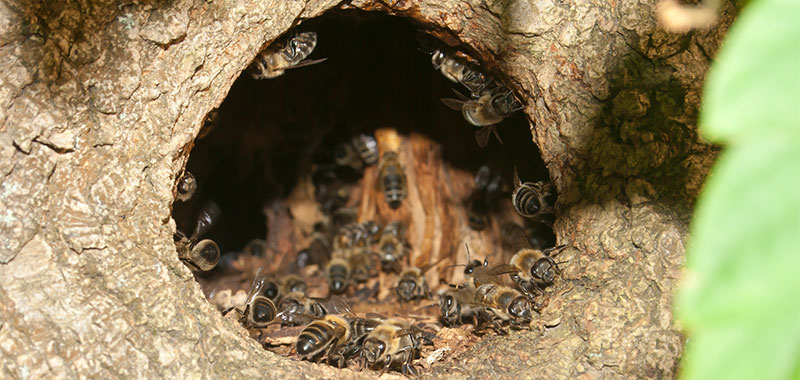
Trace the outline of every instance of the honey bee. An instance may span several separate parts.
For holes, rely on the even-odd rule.
[[[363,161],[365,165],[370,166],[377,163],[379,156],[379,149],[376,141],[373,136],[365,134],[360,134],[354,137],[352,143],[362,161]]]
[[[362,355],[368,366],[373,368],[377,367],[381,368],[382,373],[391,368],[399,367],[404,375],[418,376],[418,371],[411,364],[414,359],[418,358],[421,344],[420,330],[412,326],[406,321],[395,318],[391,318],[384,321],[370,332],[364,339],[362,346]]]
[[[534,182],[521,182],[515,172],[515,189],[512,194],[512,203],[516,211],[522,216],[526,218],[537,220],[541,219],[544,214],[553,214],[555,201],[551,182],[540,181]]]
[[[380,259],[382,270],[386,272],[398,271],[399,263],[407,254],[410,248],[408,243],[404,236],[405,230],[403,223],[399,221],[395,221],[386,225],[383,230],[378,243],[378,252]]]
[[[335,294],[340,294],[346,291],[351,281],[362,283],[367,281],[374,273],[373,254],[365,247],[353,247],[353,248],[334,250],[332,259],[328,263],[325,268],[325,273],[328,280],[330,291]]]
[[[187,237],[182,231],[176,231],[174,237],[177,251],[180,259],[192,269],[198,271],[208,271],[214,268],[220,259],[220,250],[217,244],[213,240],[207,239],[198,241],[213,225],[218,219],[221,213],[218,205],[212,201],[208,201],[201,209],[197,218],[196,226],[191,236]]]
[[[281,321],[283,325],[296,326],[307,322],[307,316],[322,317],[328,314],[328,309],[324,304],[323,300],[308,297],[305,292],[299,291],[295,291],[287,294],[282,298],[278,305],[278,312],[281,316]]]
[[[352,354],[358,351],[360,340],[379,324],[377,322],[358,317],[351,311],[349,305],[339,297],[331,297],[331,311],[335,313],[330,313],[313,321],[302,330],[296,341],[296,351],[301,359],[313,361],[327,354],[328,362],[333,365],[342,366]]]
[[[351,337],[350,341],[343,345],[338,347],[328,354],[328,363],[336,367],[344,367],[349,359],[361,353],[363,339],[376,327],[381,323],[378,319],[362,318],[352,315],[348,318],[350,324],[351,332]]]
[[[501,178],[499,175],[490,181],[490,171],[489,167],[484,165],[479,169],[475,179],[475,186],[467,202],[468,206],[467,209],[469,226],[474,230],[479,231],[484,229],[489,223],[488,215],[493,201],[496,194],[499,191]]]
[[[400,205],[402,201],[406,197],[407,189],[407,182],[405,173],[396,152],[385,152],[381,158],[379,172],[379,188],[384,194],[385,199],[388,205],[393,209],[397,209]]]
[[[341,294],[345,292],[349,284],[351,277],[350,263],[346,257],[332,257],[326,265],[325,270],[326,277],[328,281],[330,292],[334,294]]]
[[[223,316],[235,309],[240,315],[240,322],[246,328],[263,328],[269,325],[277,316],[277,310],[273,301],[264,295],[265,286],[269,283],[267,277],[261,274],[261,270],[259,268],[247,297],[244,310],[233,307],[223,311]]]
[[[516,268],[507,264],[501,264],[489,267],[488,255],[482,262],[476,259],[470,259],[471,255],[469,247],[465,244],[467,255],[467,263],[465,264],[464,275],[476,287],[477,287],[485,283],[499,283],[498,277],[504,274],[509,274],[517,272]],[[454,266],[460,266],[461,264]]]
[[[441,99],[446,106],[454,110],[460,110],[466,121],[478,128],[475,133],[475,137],[477,142],[480,147],[485,147],[488,142],[490,134],[494,135],[502,145],[502,141],[495,125],[523,107],[516,100],[512,92],[508,88],[501,87],[489,93],[482,94],[478,99],[470,100],[460,93],[456,92],[460,99],[446,98]]]
[[[267,243],[262,239],[252,239],[244,246],[243,252],[251,255],[255,257],[265,257],[267,250]]]
[[[254,79],[269,79],[277,77],[284,74],[285,70],[307,66],[319,63],[325,61],[327,58],[312,60],[305,60],[313,51],[317,43],[317,34],[314,32],[303,32],[294,35],[285,42],[274,44],[268,47],[257,56],[252,66],[252,70],[251,74]]]
[[[314,321],[307,325],[301,332],[296,341],[296,351],[301,359],[314,361],[318,358],[326,354],[330,356],[338,348],[345,345],[350,341],[352,334],[350,323],[346,317],[336,314],[328,314]]]
[[[447,326],[455,326],[459,324],[463,321],[471,320],[477,328],[480,319],[482,319],[485,313],[481,305],[476,302],[476,288],[468,283],[462,286],[452,286],[440,294],[439,303],[443,323]]]
[[[524,326],[529,326],[532,319],[532,313],[533,307],[529,298],[515,289],[501,285],[488,283],[482,285],[477,288],[475,294],[476,300],[480,302],[484,307],[486,312],[489,316],[489,320],[498,332],[503,332],[500,324],[506,322],[514,329],[518,329]]]
[[[340,166],[349,167],[358,172],[364,171],[364,164],[355,148],[349,140],[336,145],[333,149],[333,157],[335,162]]]
[[[306,282],[299,276],[295,274],[286,274],[281,277],[280,282],[280,292],[281,296],[285,295],[290,293],[297,292],[305,293],[308,288]]]
[[[373,221],[367,221],[363,223],[349,223],[339,228],[333,242],[333,249],[338,250],[347,249],[355,247],[362,247],[374,243],[374,239],[380,229],[378,225]]]
[[[397,284],[395,288],[395,292],[400,300],[405,302],[425,298],[430,298],[430,294],[428,285],[424,277],[425,273],[440,263],[443,260],[440,260],[435,263],[430,264],[420,268],[413,266],[406,267],[399,275]]]
[[[185,202],[192,198],[197,188],[197,182],[193,174],[185,170],[184,172],[179,181],[178,181],[176,198],[180,201]]]
[[[533,292],[537,289],[542,289],[553,284],[556,275],[560,272],[556,263],[550,256],[551,252],[563,249],[565,245],[549,248],[543,251],[537,249],[527,248],[520,249],[510,260],[510,265],[516,268],[517,272],[511,275],[512,280],[517,283],[521,291],[529,296],[533,296]]]
[[[469,90],[473,98],[478,98],[494,84],[493,79],[476,70],[467,63],[455,57],[454,55],[448,54],[442,50],[435,50],[432,54],[431,61],[434,69],[438,70],[449,80],[455,83],[459,83]]]
[[[359,172],[363,171],[364,167],[374,165],[378,160],[378,156],[379,152],[376,140],[372,136],[365,134],[359,134],[348,141],[338,144],[333,150],[334,161],[339,165],[350,167]]]

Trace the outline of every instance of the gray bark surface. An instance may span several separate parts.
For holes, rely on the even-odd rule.
[[[373,378],[374,373],[340,370],[285,358],[267,352],[207,302],[189,270],[178,261],[172,239],[175,226],[170,214],[175,185],[206,113],[221,103],[236,78],[262,48],[297,22],[315,16],[337,3],[333,1],[109,1],[43,2],[12,1],[0,3],[0,215],[0,346],[3,378]],[[702,79],[735,10],[725,8],[720,27],[683,35],[665,33],[655,24],[654,1],[556,2],[548,0],[375,2],[355,1],[349,5],[414,18],[446,41],[462,43],[525,98],[533,135],[559,192],[559,218],[555,226],[560,242],[573,245],[558,258],[569,261],[542,318],[548,329],[484,339],[464,353],[449,358],[428,372],[431,378],[674,378],[683,342],[672,320],[672,298],[682,266],[690,210],[716,152],[696,136],[696,120]]]

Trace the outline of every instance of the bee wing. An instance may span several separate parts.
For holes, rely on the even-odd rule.
[[[452,89],[452,90],[459,99],[465,102],[468,101],[469,101],[469,97],[468,97],[455,89]]]
[[[502,179],[501,175],[498,174],[497,176],[493,178],[491,182],[487,185],[487,193],[492,194],[499,191],[501,187],[502,183]]]
[[[350,317],[357,317],[348,303],[342,298],[338,296],[334,295],[327,301],[331,308],[330,311],[333,311],[334,314],[341,314]]]
[[[248,295],[246,299],[246,304],[250,304],[253,299],[260,293],[267,281],[267,277],[263,270],[263,267],[259,267],[257,271],[250,289]]]
[[[387,317],[381,314],[369,312],[365,314],[366,319],[370,319],[382,321],[389,319]]]
[[[490,170],[487,165],[482,165],[479,169],[476,175],[475,180],[475,187],[476,189],[480,188],[484,188],[488,186],[489,182]]]
[[[491,130],[491,131],[497,139],[500,144],[503,145],[505,145],[504,144],[500,136],[497,128],[495,125],[491,125],[486,128]]]
[[[447,107],[452,109],[454,110],[461,111],[465,102],[461,100],[450,98],[442,98],[441,100]]]
[[[287,71],[288,69],[292,69],[304,67],[320,63],[325,61],[329,58],[325,57],[327,58],[323,58],[312,60],[304,60],[295,65],[287,67],[286,66]]]
[[[492,125],[485,127],[481,127],[475,131],[475,135],[476,141],[480,148],[484,148],[488,143],[489,137],[493,129]]]
[[[499,264],[493,267],[485,269],[481,267],[475,269],[473,280],[476,286],[479,286],[486,283],[491,283],[500,284],[499,277],[505,274],[515,273],[519,271],[517,268],[508,264]]]
[[[196,227],[191,237],[191,240],[195,241],[207,232],[214,225],[221,215],[221,211],[218,205],[213,201],[207,201],[203,206],[198,214]]]

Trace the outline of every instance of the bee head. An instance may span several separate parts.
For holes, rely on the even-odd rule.
[[[521,296],[512,301],[508,308],[509,315],[511,316],[516,323],[528,323],[532,320],[531,307],[530,301],[524,296]]]
[[[552,284],[555,278],[556,273],[557,269],[555,262],[549,257],[544,257],[538,260],[537,260],[531,268],[531,274],[533,278],[540,280],[543,284],[547,285]]]
[[[386,344],[382,340],[372,337],[366,339],[363,343],[363,352],[366,359],[368,363],[373,363],[377,362],[378,358],[383,354],[386,349]]]

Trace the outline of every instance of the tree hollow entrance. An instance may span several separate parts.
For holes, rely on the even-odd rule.
[[[463,267],[469,250],[473,259],[489,258],[490,264],[507,263],[516,248],[504,243],[504,227],[512,223],[520,224],[543,247],[555,245],[555,236],[546,225],[522,220],[510,204],[515,170],[524,181],[547,180],[547,172],[532,139],[527,118],[520,111],[497,125],[502,144],[492,136],[488,146],[480,149],[475,140],[475,128],[465,121],[461,113],[447,108],[439,99],[455,97],[452,91],[467,92],[461,85],[449,81],[431,65],[431,54],[420,47],[421,33],[409,20],[365,11],[335,11],[305,22],[286,34],[315,31],[319,39],[310,59],[327,58],[322,64],[288,70],[276,79],[254,80],[246,70],[236,82],[210,122],[204,126],[193,146],[186,169],[197,179],[198,189],[189,201],[175,203],[173,215],[179,231],[192,232],[198,210],[210,199],[218,204],[223,214],[205,237],[216,241],[224,255],[216,269],[197,276],[207,296],[221,309],[240,305],[258,269],[275,276],[292,271],[306,278],[311,297],[329,296],[323,261],[304,267],[297,254],[309,245],[317,223],[331,224],[334,217],[349,209],[357,222],[374,221],[381,227],[396,221],[403,223],[410,250],[400,264],[420,267],[439,262],[438,266],[425,275],[434,297],[411,303],[398,303],[394,288],[398,274],[380,272],[376,255],[374,276],[365,283],[355,283],[342,295],[359,315],[369,312],[390,316],[425,316],[435,325],[439,307],[425,307],[437,303],[436,291],[464,281]],[[335,163],[336,148],[362,134],[375,136],[381,158],[388,152],[396,152],[407,176],[407,195],[396,210],[389,205],[379,187],[380,163],[358,169]],[[485,225],[481,230],[470,223],[475,177],[482,166],[488,167],[491,179],[499,177],[500,188],[490,201]],[[347,196],[336,205],[327,201],[332,195],[324,177],[335,176]],[[262,342],[279,352],[287,351],[288,334],[266,337],[258,330]],[[476,68],[493,77],[487,66],[475,61]]]

